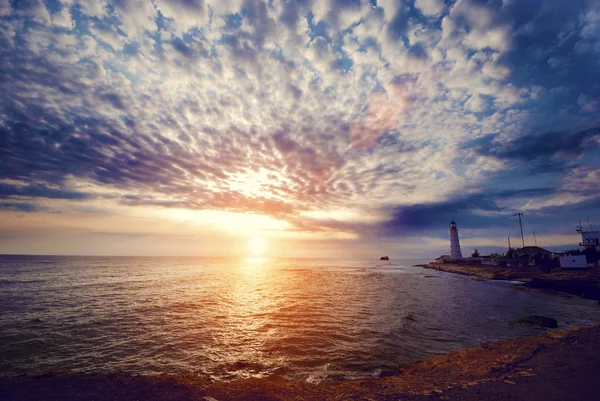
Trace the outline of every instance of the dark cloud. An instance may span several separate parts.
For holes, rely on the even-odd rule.
[[[537,99],[538,107],[542,112],[534,118],[541,124],[551,121],[559,130],[568,128],[573,122],[558,118],[565,107],[565,98],[573,105],[580,93],[587,93],[596,98],[600,97],[600,87],[590,84],[597,80],[597,64],[600,59],[600,54],[594,54],[592,50],[595,44],[584,38],[587,27],[582,21],[587,12],[594,13],[588,7],[593,3],[586,0],[577,0],[566,2],[559,0],[537,0],[525,2],[513,2],[502,6],[503,14],[507,23],[511,24],[514,28],[515,35],[512,42],[512,51],[501,60],[512,71],[511,80],[515,85],[531,84],[546,88],[570,87],[572,92],[563,95],[562,99],[554,94]]]
[[[300,89],[296,86],[288,83],[288,88],[291,95],[296,99],[300,99],[302,95],[302,90]]]
[[[428,57],[427,51],[421,43],[416,43],[416,44],[412,46],[408,49],[408,53],[413,57],[417,59],[426,60]]]
[[[500,134],[492,134],[464,143],[462,148],[483,156],[489,156],[504,160],[510,160],[525,163],[525,167],[521,165],[514,166],[524,172],[533,173],[556,171],[564,171],[568,168],[571,161],[582,155],[585,151],[597,148],[598,144],[590,140],[600,136],[600,128],[595,127],[578,131],[550,132],[534,135],[523,135],[507,141],[500,140]]]
[[[109,103],[115,107],[116,108],[121,110],[125,109],[125,106],[122,100],[118,94],[114,93],[106,93],[104,94],[98,95],[100,99]]]
[[[266,1],[246,0],[242,7],[245,17],[249,23],[254,29],[254,33],[252,36],[252,42],[259,48],[263,48],[265,41],[276,29],[276,25],[275,20],[269,17],[268,12],[268,6]]]
[[[426,231],[431,230],[438,231],[448,225],[451,220],[459,221],[462,228],[483,228],[497,226],[505,226],[510,220],[513,210],[498,205],[497,201],[515,198],[524,198],[528,199],[550,195],[557,191],[553,188],[534,188],[536,189],[513,190],[479,193],[467,196],[460,196],[441,202],[418,204],[406,206],[398,206],[392,210],[392,218],[381,226],[381,232],[386,236],[393,236],[414,235],[416,231]]]
[[[0,210],[7,210],[23,212],[37,212],[43,210],[43,209],[36,205],[31,203],[23,202],[0,202]]]
[[[409,11],[407,7],[401,2],[399,2],[398,7],[394,13],[388,28],[388,32],[391,37],[395,39],[402,39],[407,32],[409,17]],[[387,13],[392,10],[386,10],[386,14]]]
[[[176,37],[170,42],[173,47],[179,54],[183,56],[187,59],[192,61],[197,60],[200,58],[210,58],[210,51],[203,42],[189,39],[191,40],[186,41],[182,38]]]
[[[280,16],[280,21],[286,24],[290,28],[295,30],[300,18],[304,17],[308,12],[308,7],[310,4],[311,0],[296,0],[294,1],[287,1],[282,3],[283,11]]]
[[[39,184],[31,184],[24,186],[20,186],[0,183],[0,198],[5,198],[15,196],[56,199],[65,199],[78,200],[90,198],[90,195],[80,192],[56,188],[52,188]]]

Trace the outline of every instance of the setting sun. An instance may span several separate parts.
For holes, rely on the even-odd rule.
[[[248,248],[250,252],[254,255],[259,255],[263,254],[266,248],[266,244],[263,238],[259,237],[255,237],[251,239],[250,239],[248,243]]]

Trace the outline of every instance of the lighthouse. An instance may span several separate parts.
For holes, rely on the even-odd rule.
[[[450,250],[451,258],[456,259],[462,259],[462,254],[461,252],[459,239],[458,230],[456,226],[456,221],[452,220],[449,226],[450,236]]]

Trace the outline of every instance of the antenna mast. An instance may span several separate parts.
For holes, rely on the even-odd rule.
[[[508,237],[508,250],[511,251],[512,250],[511,247],[510,241],[510,237]]]
[[[537,248],[537,242],[536,237],[535,230],[533,230],[533,233],[535,245]]]
[[[524,239],[523,232],[521,216],[523,216],[523,213],[519,212],[515,213],[514,212],[513,217],[518,216],[520,227],[521,234],[522,240],[522,244],[523,248],[525,247],[524,243]]]

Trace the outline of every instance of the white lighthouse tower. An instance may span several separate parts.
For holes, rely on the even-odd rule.
[[[456,221],[452,220],[449,226],[450,236],[450,250],[451,258],[456,259],[462,259],[462,254],[461,252],[458,231],[456,225]]]

